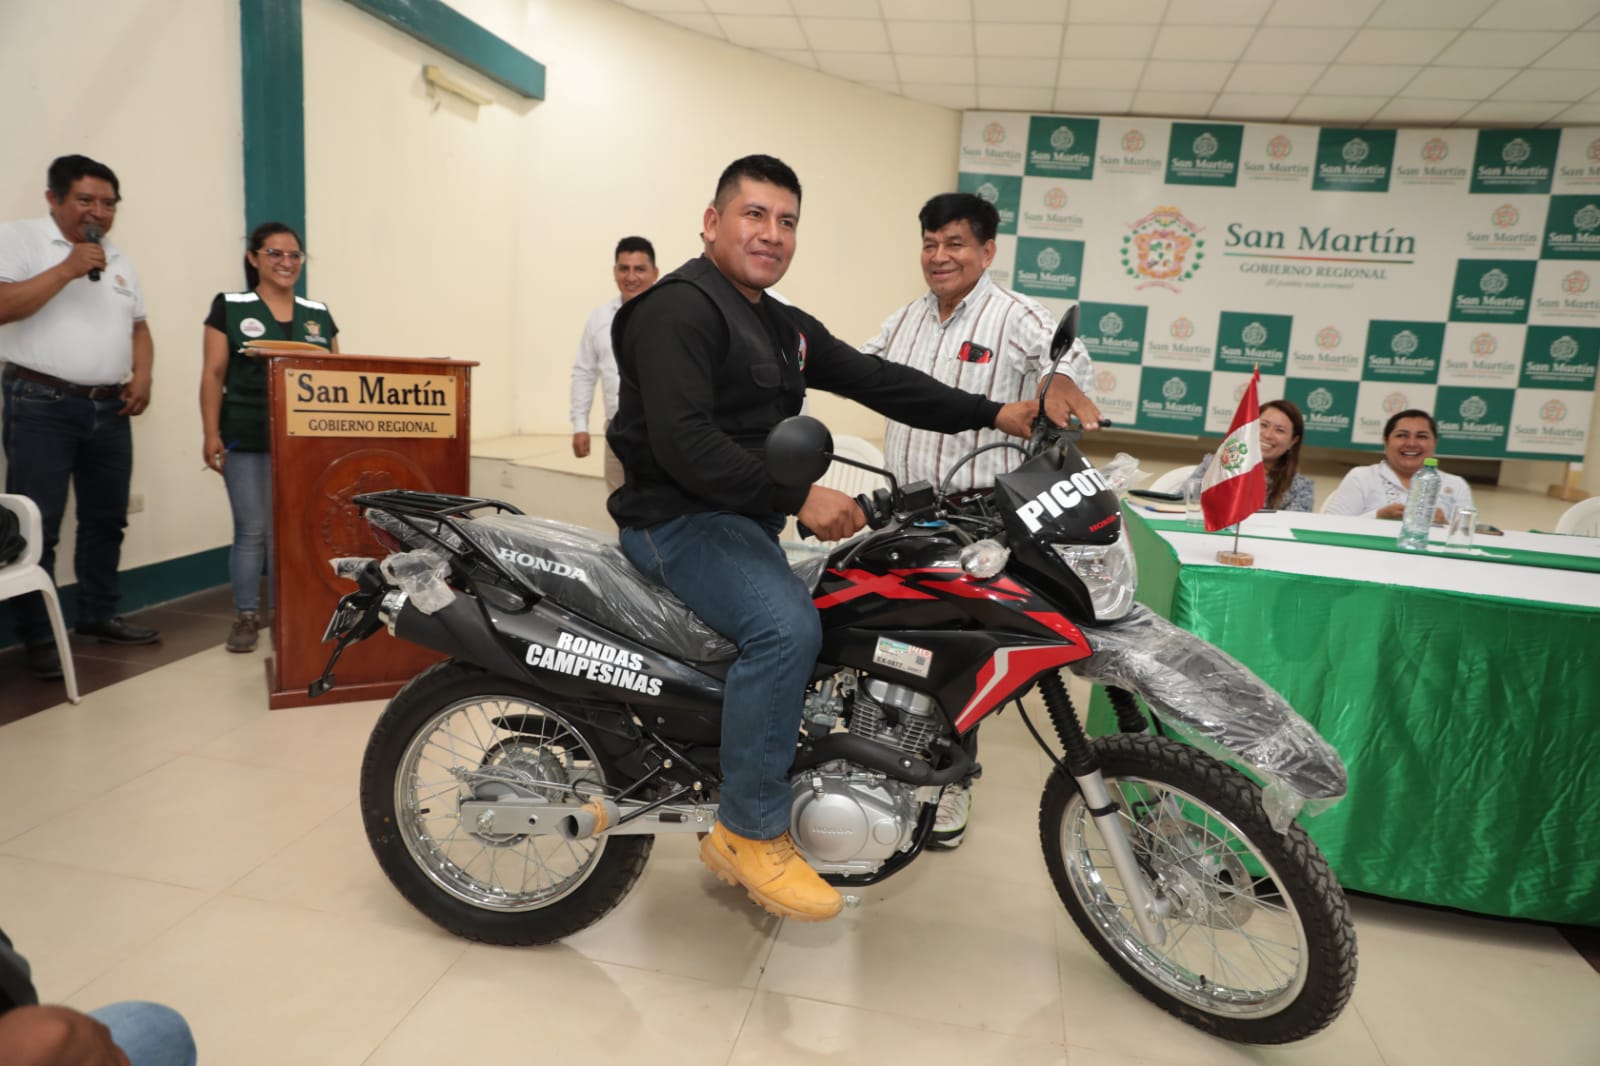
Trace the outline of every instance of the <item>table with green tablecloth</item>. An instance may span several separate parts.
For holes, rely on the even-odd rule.
[[[1491,914],[1600,925],[1600,540],[1541,535],[1480,536],[1473,552],[1389,552],[1397,523],[1287,512],[1253,516],[1243,524],[1240,548],[1257,557],[1250,569],[1219,565],[1214,556],[1232,537],[1185,528],[1181,516],[1155,515],[1127,506],[1127,527],[1140,567],[1140,599],[1170,620],[1225,649],[1274,686],[1340,751],[1350,771],[1349,796],[1328,811],[1303,821],[1348,889]],[[1090,726],[1110,726],[1100,696]]]

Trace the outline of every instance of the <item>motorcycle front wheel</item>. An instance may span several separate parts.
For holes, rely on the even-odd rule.
[[[1356,972],[1356,939],[1345,898],[1324,857],[1299,825],[1280,835],[1269,824],[1257,786],[1237,771],[1195,749],[1155,736],[1120,734],[1092,740],[1107,785],[1146,881],[1171,909],[1158,923],[1165,938],[1152,944],[1141,933],[1094,818],[1071,777],[1058,767],[1047,783],[1040,814],[1041,843],[1056,890],[1081,933],[1121,977],[1152,1002],[1203,1031],[1240,1043],[1275,1044],[1301,1040],[1330,1024],[1350,999]]]
[[[569,841],[558,835],[525,835],[468,824],[457,811],[460,801],[522,795],[577,806],[589,799],[618,792],[617,772],[583,726],[562,715],[536,691],[465,664],[448,661],[431,666],[397,693],[373,728],[361,769],[360,800],[365,832],[380,866],[399,892],[425,916],[456,935],[493,944],[534,945],[561,939],[599,920],[623,899],[641,874],[654,840],[648,834]]]

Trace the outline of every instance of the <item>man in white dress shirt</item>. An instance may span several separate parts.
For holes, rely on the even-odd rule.
[[[921,268],[929,290],[887,317],[877,337],[861,350],[923,371],[941,382],[1004,403],[1037,398],[1056,323],[1048,310],[1032,299],[996,285],[987,273],[995,255],[999,216],[993,204],[971,193],[946,193],[931,198],[918,213],[922,234]],[[943,434],[888,421],[884,433],[885,466],[902,482],[926,480],[939,490],[962,456],[980,446],[1009,439],[996,429]],[[1075,341],[1052,382],[1047,400],[1060,423],[1069,410],[1090,430],[1099,427],[1100,413],[1084,393],[1092,378],[1092,362],[1082,342]],[[962,466],[948,489],[953,495],[992,488],[995,477],[1016,467],[1022,458],[1015,449],[995,449]],[[950,850],[962,843],[970,809],[970,786],[958,783],[945,789],[931,846]]]
[[[1326,514],[1398,519],[1403,517],[1411,479],[1434,454],[1437,440],[1437,424],[1429,412],[1413,409],[1399,412],[1389,419],[1384,430],[1385,460],[1373,465],[1351,469],[1323,507]],[[1473,507],[1471,491],[1463,478],[1440,470],[1440,492],[1434,518],[1436,524],[1447,524],[1459,509]]]
[[[616,247],[613,276],[620,295],[593,310],[588,318],[571,373],[571,418],[573,429],[572,448],[576,458],[588,457],[592,446],[588,425],[597,379],[601,386],[606,425],[614,417],[618,404],[618,370],[612,348],[611,327],[614,316],[622,304],[650,288],[659,276],[653,246],[649,240],[637,235],[620,239]],[[624,474],[621,465],[604,445],[604,477],[608,491],[613,492],[623,484]]]

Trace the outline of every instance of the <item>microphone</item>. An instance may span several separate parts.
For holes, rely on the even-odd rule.
[[[83,236],[86,241],[95,245],[99,245],[103,236],[103,230],[96,225],[90,224],[83,227]],[[98,282],[102,276],[100,268],[94,268],[88,273],[88,277],[91,282]]]

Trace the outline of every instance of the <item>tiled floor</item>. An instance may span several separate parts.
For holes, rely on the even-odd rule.
[[[267,712],[260,656],[222,651],[229,613],[224,589],[138,616],[163,627],[165,643],[141,650],[79,645],[86,696],[81,706],[63,705],[60,689],[17,680],[21,664],[0,656],[0,706],[10,709],[20,693],[45,708],[0,727],[0,923],[32,959],[43,995],[84,1008],[131,996],[171,1002],[192,1020],[204,1063],[330,1066],[499,1062],[733,1065],[892,1062],[1074,1066],[1207,1066],[1211,1064],[1593,1066],[1600,1061],[1600,975],[1554,928],[1354,898],[1362,968],[1352,1005],[1328,1031],[1292,1048],[1246,1048],[1208,1039],[1150,1006],[1115,977],[1072,928],[1054,897],[1039,853],[1035,812],[1046,765],[1009,711],[984,727],[984,766],[967,843],[956,853],[927,855],[834,922],[810,927],[768,918],[698,865],[692,837],[662,837],[634,893],[605,920],[560,945],[535,949],[491,948],[462,941],[429,924],[387,884],[359,826],[355,777],[377,702]]]
[[[1038,850],[1034,811],[1046,765],[1009,712],[985,727],[984,765],[969,841],[956,853],[927,855],[832,924],[806,927],[765,917],[699,867],[692,837],[662,838],[635,892],[603,922],[555,947],[513,950],[469,944],[435,928],[392,891],[367,849],[355,804],[355,774],[377,702],[266,712],[259,655],[231,655],[215,646],[0,728],[0,921],[32,959],[45,997],[83,1007],[134,996],[170,1002],[192,1019],[206,1063],[327,1066],[490,1061],[729,1064],[901,1061],[1101,1066],[1293,1063],[1338,1066],[1505,1063],[1590,1066],[1600,1060],[1600,977],[1555,930],[1367,899],[1353,900],[1362,960],[1353,1004],[1327,1032],[1292,1048],[1250,1049],[1210,1040],[1154,1009],[1125,987],[1082,941],[1054,900]]]

